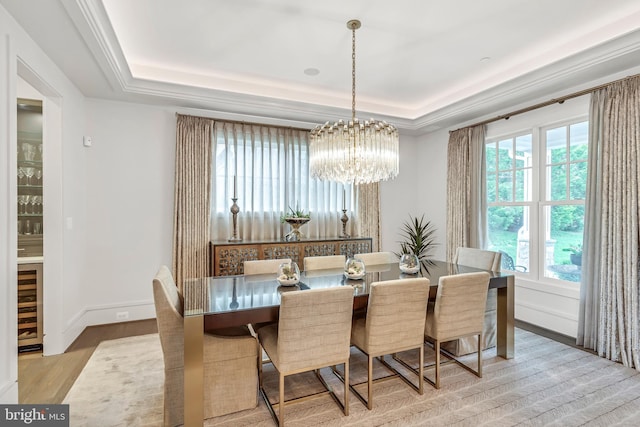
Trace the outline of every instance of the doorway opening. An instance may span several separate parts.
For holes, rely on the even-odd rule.
[[[43,209],[43,140],[42,99],[17,98],[17,105],[17,235],[18,272],[17,277],[17,324],[18,352],[42,351],[44,334],[43,321]],[[25,92],[24,88],[19,92]]]

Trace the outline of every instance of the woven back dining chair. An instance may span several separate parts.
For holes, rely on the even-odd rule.
[[[441,343],[469,336],[477,338],[478,367],[476,371],[455,359],[461,366],[482,378],[482,351],[479,345],[482,340],[484,321],[484,315],[490,276],[488,272],[476,272],[440,277],[434,306],[427,313],[424,335],[428,341],[433,342],[436,360],[435,365],[435,381],[427,380],[437,388],[440,388],[440,363]]]
[[[427,278],[403,279],[371,283],[366,317],[356,318],[353,322],[351,337],[351,343],[368,356],[368,366],[367,397],[366,401],[352,386],[351,391],[371,410],[373,405],[373,362],[375,358],[384,364],[394,375],[399,377],[423,395],[424,334],[425,318],[430,282]],[[419,359],[418,388],[384,360],[384,355],[415,349],[419,351]]]
[[[343,269],[345,265],[346,259],[345,255],[329,255],[325,256],[311,256],[305,257],[303,262],[304,266],[304,271],[310,271],[324,269]]]
[[[287,258],[288,259],[280,259],[258,260],[248,260],[243,262],[243,267],[244,275],[272,274],[277,274],[280,265],[284,263],[291,263],[291,259]]]
[[[361,253],[354,256],[362,260],[365,264],[365,266],[385,264],[393,263],[398,261],[398,258],[391,252],[372,252],[368,253]]]
[[[282,294],[278,324],[263,327],[258,332],[258,339],[278,374],[279,380],[279,395],[277,416],[263,386],[263,373],[260,374],[261,393],[273,417],[280,426],[284,425],[285,418],[284,381],[286,376],[314,370],[322,385],[327,386],[319,371],[320,368],[343,364],[347,373],[347,383],[344,388],[343,403],[328,389],[333,398],[342,408],[345,415],[349,414],[348,378],[350,349],[350,337],[353,306],[353,289],[349,286],[336,287],[286,292]]]
[[[458,247],[452,263],[500,273],[501,267],[502,254],[497,252],[472,248]],[[483,339],[481,345],[482,350],[496,346],[497,326],[497,291],[493,289],[489,291],[486,304],[483,334]],[[472,336],[449,342],[443,344],[443,349],[450,352],[453,356],[460,356],[476,352],[478,347],[476,341]]]

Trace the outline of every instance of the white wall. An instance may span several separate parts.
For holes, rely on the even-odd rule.
[[[150,282],[162,263],[171,266],[172,255],[175,133],[175,109],[90,99],[86,102],[86,134],[92,137],[93,146],[86,149],[87,228],[88,238],[86,243],[87,261],[85,266],[91,278],[85,285],[85,307],[82,317],[76,318],[77,327],[125,320],[117,318],[116,313],[128,313],[129,319],[155,317]]]
[[[446,212],[447,190],[446,186],[447,178],[447,156],[448,130],[445,129],[419,138],[419,144],[415,160],[418,165],[417,182],[421,189],[417,209],[425,214],[425,219],[431,221],[436,231],[437,247],[433,257],[440,260],[446,260]]]
[[[421,217],[422,213],[418,210],[417,201],[422,195],[424,190],[417,179],[417,166],[416,151],[418,146],[416,137],[408,135],[400,134],[400,152],[399,175],[394,179],[380,183],[381,210],[380,214],[381,228],[381,235],[380,250],[398,252],[400,248],[399,241],[401,240],[400,231],[403,223],[409,220],[409,215]]]

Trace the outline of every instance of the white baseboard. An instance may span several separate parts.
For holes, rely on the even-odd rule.
[[[154,318],[156,317],[155,308],[153,300],[145,300],[143,301],[135,301],[117,304],[94,306],[86,307],[69,320],[63,333],[63,338],[64,348],[59,352],[62,352],[89,326],[116,323]],[[47,352],[45,347],[46,355],[57,354]]]
[[[152,299],[145,301],[134,301],[121,304],[87,307],[84,311],[84,319],[85,326],[97,325],[115,323],[152,318],[156,318],[154,303]]]
[[[575,338],[577,335],[577,328],[578,320],[577,316],[568,313],[550,309],[546,306],[524,302],[516,302],[516,318],[522,321]]]
[[[4,404],[18,404],[18,385],[17,381],[8,381],[0,385],[0,402]]]

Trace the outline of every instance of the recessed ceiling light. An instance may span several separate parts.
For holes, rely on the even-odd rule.
[[[304,70],[304,74],[310,76],[315,76],[319,74],[321,72],[316,68],[308,68]]]
[[[484,57],[480,59],[481,64],[482,63],[486,63],[490,61],[492,59],[489,57]]]

